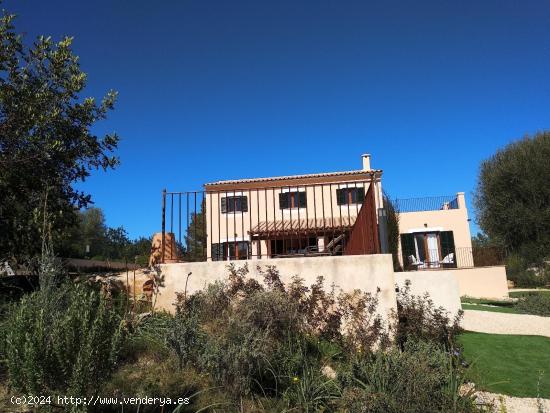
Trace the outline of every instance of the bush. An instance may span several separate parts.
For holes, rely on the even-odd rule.
[[[351,293],[341,293],[338,298],[339,312],[341,316],[345,332],[344,336],[342,340],[344,347],[351,352],[357,351],[364,352],[369,352],[376,349],[381,350],[389,346],[390,342],[389,334],[382,321],[381,316],[377,313],[378,303],[378,296],[368,293],[364,293],[359,290],[356,290]]]
[[[227,404],[228,399],[213,383],[211,379],[190,367],[179,369],[177,357],[170,355],[164,355],[160,357],[152,351],[150,352],[142,352],[138,358],[130,363],[123,364],[102,387],[101,395],[105,397],[160,397],[175,400],[179,398],[190,398],[190,404],[183,406],[179,412],[195,412],[207,406],[222,406]],[[150,413],[163,411],[167,412],[172,411],[173,406],[160,406],[160,404],[139,405],[138,412]],[[121,412],[120,406],[116,405],[109,406],[104,405],[95,411],[117,413]]]
[[[469,411],[468,399],[458,395],[462,372],[454,354],[454,342],[459,330],[459,317],[452,320],[442,308],[436,308],[428,297],[412,297],[409,285],[399,293],[399,320],[396,330],[398,346],[392,346],[388,329],[378,314],[378,295],[357,291],[337,294],[334,288],[325,292],[323,278],[307,288],[298,276],[287,285],[282,284],[277,268],[271,267],[258,271],[263,278],[263,284],[248,277],[248,266],[237,268],[231,264],[227,283],[218,282],[191,296],[179,295],[176,315],[169,323],[167,343],[177,356],[180,367],[208,377],[214,385],[220,386],[230,399],[244,411],[342,411],[439,411]],[[408,410],[399,410],[403,402]],[[393,384],[394,377],[400,378]]]
[[[472,400],[468,395],[460,396],[459,387],[463,373],[458,362],[442,348],[434,343],[409,340],[404,346],[403,350],[396,348],[386,352],[380,352],[356,358],[340,377],[341,384],[345,389],[339,404],[341,411],[366,411],[374,413],[437,412],[472,412],[476,410]]]
[[[406,342],[411,339],[427,341],[446,346],[446,348],[451,349],[455,346],[456,338],[461,331],[460,323],[463,313],[461,310],[452,320],[449,316],[449,314],[443,307],[436,307],[427,294],[423,296],[415,296],[410,293],[410,281],[407,280],[404,287],[397,293],[398,319],[395,341],[402,349]]]
[[[292,372],[288,376],[282,377],[288,381],[288,383],[282,397],[287,404],[287,409],[306,412],[332,411],[335,406],[335,401],[341,397],[341,390],[339,384],[334,380],[323,375],[321,367],[318,363],[307,362],[305,357],[304,361],[298,372]]]
[[[196,356],[204,344],[205,340],[204,335],[199,325],[199,320],[197,314],[191,310],[179,310],[172,322],[172,325],[167,336],[167,343],[175,352],[178,357],[180,369],[189,362],[196,360]]]
[[[46,395],[57,394],[72,396],[92,396],[98,391],[98,385],[114,370],[124,334],[124,327],[120,316],[111,308],[110,303],[98,293],[80,285],[64,284],[59,287],[38,291],[23,298],[19,304],[13,308],[9,316],[5,343],[6,361],[10,384],[21,393]]]
[[[520,298],[516,305],[517,309],[527,314],[531,314],[536,315],[550,317],[550,295],[538,294],[535,292],[532,293],[522,298]]]
[[[515,286],[518,287],[530,288],[543,287],[550,284],[550,269],[547,263],[536,267],[530,267],[528,260],[517,254],[512,254],[506,258],[506,273],[509,280],[513,281]]]
[[[300,322],[297,318],[298,313],[294,304],[280,291],[255,291],[231,304],[224,317],[211,321],[206,320],[205,328],[210,330],[207,342],[198,352],[197,364],[201,370],[206,371],[235,395],[247,395],[253,392],[261,394],[275,392],[278,385],[279,370],[292,363],[296,353],[295,341],[301,337]]]
[[[173,315],[163,312],[151,313],[145,313],[141,316],[136,317],[128,326],[129,330],[121,350],[120,357],[120,361],[124,363],[131,363],[137,361],[141,355],[145,354],[150,355],[159,361],[167,357],[171,352],[167,342],[169,334],[173,325]]]
[[[378,296],[359,292],[336,295],[334,287],[327,293],[321,276],[311,287],[306,287],[298,276],[287,286],[283,285],[276,267],[258,268],[264,284],[247,277],[248,269],[246,265],[240,268],[230,264],[228,282],[211,284],[203,291],[188,297],[182,295],[178,296],[177,312],[168,341],[170,346],[179,356],[182,366],[191,361],[201,371],[207,372],[235,395],[266,394],[283,394],[286,389],[296,389],[288,377],[298,375],[319,364],[320,355],[319,342],[329,340],[345,349],[371,351],[387,339],[386,329],[376,311],[378,303]],[[344,325],[347,335],[341,334]]]
[[[224,386],[230,394],[236,397],[249,395],[254,391],[261,393],[271,391],[270,381],[270,361],[277,349],[276,344],[270,337],[269,330],[251,329],[247,323],[239,320],[231,320],[227,326],[227,330],[221,336],[210,336],[198,356],[197,367],[201,370],[207,372],[219,384]]]

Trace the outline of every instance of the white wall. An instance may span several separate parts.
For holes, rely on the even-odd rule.
[[[337,256],[267,259],[263,260],[230,261],[239,267],[248,263],[250,277],[263,281],[258,271],[258,266],[265,270],[267,265],[275,266],[279,271],[283,282],[288,283],[295,274],[303,279],[306,286],[314,284],[318,276],[323,276],[325,280],[325,289],[330,289],[333,284],[343,291],[351,291],[357,289],[374,294],[380,288],[379,303],[379,312],[386,319],[396,306],[395,286],[392,259],[390,254],[373,255]],[[190,274],[187,286],[187,293],[190,294],[203,288],[214,281],[228,279],[227,261],[215,261],[213,262],[202,262],[167,264],[161,265],[164,282],[157,299],[157,307],[173,312],[176,292],[184,292],[188,272]],[[136,280],[136,285],[141,281]]]
[[[480,298],[501,299],[505,299],[509,297],[508,292],[508,284],[506,274],[505,266],[492,266],[488,267],[482,267],[466,269],[458,269],[450,270],[453,275],[457,280],[459,286],[460,296],[466,296]]]
[[[334,283],[340,290],[349,292],[355,289],[373,293],[380,289],[380,299],[379,312],[386,319],[396,307],[396,298],[395,289],[396,285],[403,287],[406,279],[411,280],[411,292],[416,295],[423,295],[429,293],[436,306],[441,306],[454,315],[460,308],[460,296],[465,295],[460,289],[461,282],[472,292],[471,282],[479,272],[467,273],[476,269],[403,272],[394,274],[390,255],[359,255],[353,256],[286,258],[240,261],[230,261],[238,267],[248,264],[249,276],[261,282],[262,278],[258,271],[258,266],[265,270],[267,265],[274,265],[279,271],[283,282],[288,283],[294,275],[299,275],[307,286],[312,285],[321,274],[325,279],[325,287],[328,291]],[[191,294],[218,280],[226,280],[228,276],[227,261],[165,264],[161,266],[164,281],[157,297],[156,307],[173,313],[176,299],[176,292],[184,292],[187,283],[187,293]],[[136,274],[136,295],[141,295],[143,283],[148,279],[148,275],[139,270]],[[133,276],[131,272],[129,292],[133,292]],[[120,280],[125,283],[126,273],[120,275]]]
[[[406,280],[410,280],[411,284],[410,287],[412,295],[420,295],[429,294],[436,307],[443,307],[454,317],[461,308],[459,288],[459,283],[450,270],[443,270],[439,271],[416,271],[395,273],[395,280],[399,288],[404,288]]]

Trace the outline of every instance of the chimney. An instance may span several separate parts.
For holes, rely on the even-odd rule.
[[[363,154],[362,156],[362,160],[363,170],[371,170],[370,160],[371,156],[370,154]]]

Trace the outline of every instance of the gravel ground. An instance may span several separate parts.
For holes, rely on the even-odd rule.
[[[465,310],[462,325],[465,330],[470,331],[497,334],[530,335],[536,335],[550,337],[550,317],[545,317],[530,315],[503,313],[485,311]]]
[[[486,392],[476,392],[478,403],[485,405],[490,404],[494,405],[493,412],[500,412],[504,411],[507,413],[531,413],[550,412],[550,399],[520,398]],[[501,409],[503,404],[505,409]]]
[[[545,291],[550,291],[550,289],[544,288],[535,289],[533,288],[512,288],[514,289],[509,289],[509,292],[519,292],[532,291],[536,292]]]

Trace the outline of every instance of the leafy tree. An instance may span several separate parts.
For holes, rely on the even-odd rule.
[[[121,259],[125,258],[132,262],[134,257],[129,257],[128,255],[131,242],[125,229],[121,226],[117,228],[107,228],[105,235],[105,246],[104,255],[109,257],[113,259]]]
[[[479,232],[473,237],[472,238],[472,246],[475,248],[482,248],[491,247],[495,245],[495,242],[485,234],[480,232]]]
[[[105,217],[103,211],[98,208],[91,208],[79,213],[80,221],[80,233],[77,241],[80,246],[80,251],[86,256],[91,257],[99,255],[103,255],[105,248],[105,241],[107,229],[105,222]]]
[[[534,264],[548,257],[550,252],[550,132],[541,132],[532,137],[526,137],[503,148],[481,164],[475,199],[478,223],[486,234],[505,248],[507,252],[519,254]]]
[[[58,245],[57,251],[60,256],[76,258],[92,257],[102,255],[105,250],[107,228],[103,211],[98,208],[91,208],[76,212],[76,224],[72,227],[61,236]]]
[[[72,38],[66,37],[56,43],[49,37],[39,37],[30,48],[24,45],[21,35],[17,34],[13,25],[14,15],[3,13],[0,19],[0,194],[0,253],[15,256],[32,256],[40,249],[40,237],[48,233],[55,241],[63,231],[76,223],[75,209],[87,206],[91,201],[90,195],[76,189],[73,184],[78,181],[84,181],[93,169],[114,169],[120,161],[111,154],[117,147],[119,139],[115,133],[100,137],[93,134],[90,129],[98,121],[106,118],[107,112],[113,108],[117,93],[110,91],[99,104],[93,97],[83,98],[79,96],[86,84],[86,75],[79,67],[78,58],[71,49]]]
[[[131,242],[127,249],[127,256],[128,262],[134,262],[142,266],[147,265],[149,260],[149,256],[151,252],[152,238],[141,237]]]
[[[59,246],[58,252],[60,256],[74,258],[87,258],[106,259],[133,262],[137,260],[139,264],[146,264],[148,260],[151,248],[151,239],[143,237],[131,241],[125,229],[121,226],[117,228],[111,228],[106,225],[103,211],[98,208],[90,208],[82,211],[77,211],[77,225],[69,230],[63,238]]]

